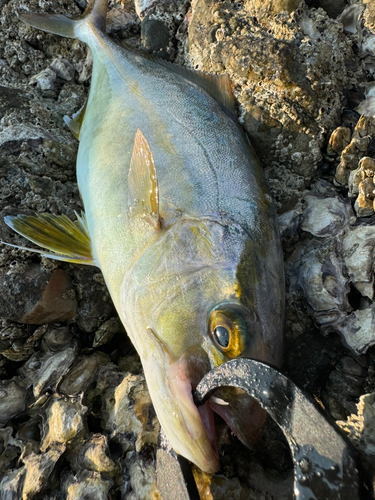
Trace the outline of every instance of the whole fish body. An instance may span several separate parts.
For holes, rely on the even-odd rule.
[[[26,13],[19,16],[27,24],[62,36],[75,37],[87,43],[93,54],[93,72],[88,102],[77,119],[67,121],[80,140],[77,163],[77,179],[86,214],[74,224],[64,216],[6,217],[8,225],[35,243],[52,251],[43,254],[57,259],[96,265],[101,269],[117,311],[140,356],[152,401],[161,424],[174,449],[208,472],[215,472],[219,466],[214,434],[212,408],[221,415],[243,442],[249,443],[259,431],[264,415],[255,402],[249,401],[236,392],[227,390],[198,409],[192,400],[192,390],[207,371],[233,357],[251,357],[278,365],[281,361],[284,295],[283,263],[275,212],[260,166],[244,135],[223,105],[209,91],[218,84],[199,76],[133,50],[117,46],[105,33],[106,0],[93,0],[81,19],[74,20],[58,15]],[[218,89],[226,100],[227,91]]]

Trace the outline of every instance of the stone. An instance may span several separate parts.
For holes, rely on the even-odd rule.
[[[350,142],[351,138],[351,132],[350,128],[346,127],[339,127],[335,129],[331,135],[327,149],[327,154],[331,156],[335,156],[341,153]]]
[[[290,13],[298,8],[298,7],[302,0],[245,0],[245,7],[249,14],[256,17],[257,19],[261,20],[266,17],[271,17],[284,11]]]
[[[141,41],[144,48],[147,52],[154,54],[160,57],[167,57],[167,49],[169,45],[169,29],[162,21],[145,17],[141,24]]]
[[[66,81],[69,81],[73,79],[75,72],[75,70],[72,64],[65,58],[55,58],[52,62],[50,66],[51,69],[55,72],[56,76]]]
[[[26,397],[26,389],[20,377],[13,377],[12,379],[0,381],[0,398],[1,402],[0,409],[0,424],[4,424],[10,420],[13,417],[19,414],[25,410],[27,402]]]
[[[359,217],[366,217],[371,216],[374,212],[373,203],[370,199],[365,197],[363,194],[359,194],[354,206],[356,212]]]
[[[38,74],[33,76],[30,80],[30,84],[32,85],[37,83],[40,89],[44,91],[47,90],[53,90],[55,87],[56,74],[51,68],[47,68],[43,70]]]
[[[349,218],[352,214],[351,208],[337,197],[330,197],[320,198],[312,194],[307,192],[305,196],[306,207],[303,213],[303,220],[300,226],[302,230],[319,237],[334,236],[342,232],[346,225],[348,224]]]
[[[42,436],[40,450],[43,452],[52,447],[63,445],[68,443],[85,430],[84,416],[88,408],[83,405],[78,398],[73,397],[69,398],[65,396],[63,397],[56,395],[51,398],[49,403],[42,413]]]
[[[44,269],[38,264],[21,264],[10,273],[6,268],[0,269],[0,309],[2,316],[14,321],[31,324],[42,324],[51,322],[62,321],[73,318],[76,314],[77,308],[77,303],[71,279],[61,268],[51,272]],[[26,277],[23,281],[20,276]]]

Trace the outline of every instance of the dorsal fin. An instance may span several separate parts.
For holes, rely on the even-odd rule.
[[[155,165],[152,153],[148,144],[142,132],[138,129],[135,136],[133,151],[130,163],[128,178],[129,193],[130,199],[129,205],[132,215],[142,215],[157,231],[161,226],[159,211],[159,203],[158,184]]]
[[[210,74],[180,66],[161,59],[155,58],[156,61],[161,65],[201,87],[222,105],[229,114],[232,119],[236,120],[236,102],[233,95],[231,83],[229,76],[227,74],[217,75]]]
[[[73,114],[72,118],[66,115],[63,117],[64,121],[67,125],[74,136],[79,140],[79,136],[81,128],[85,114],[87,105],[87,100],[86,102],[77,112]]]
[[[30,241],[43,248],[51,251],[54,253],[47,253],[43,250],[36,249],[5,243],[10,246],[39,253],[46,257],[68,262],[85,264],[90,265],[96,265],[92,256],[91,243],[84,214],[80,216],[76,214],[77,218],[77,222],[73,222],[65,215],[38,214],[34,216],[23,215],[13,216],[6,216],[4,219],[7,225],[15,231]]]

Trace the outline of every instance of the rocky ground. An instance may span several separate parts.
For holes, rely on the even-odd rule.
[[[233,1],[111,0],[107,30],[119,44],[128,43],[182,65],[213,73],[228,73],[233,83],[238,115],[261,160],[278,209],[285,254],[287,297],[285,372],[336,420],[358,449],[362,473],[374,495],[375,445],[375,346],[374,266],[375,84],[375,3],[370,1],[323,0]],[[159,427],[146,388],[139,361],[118,320],[100,272],[94,268],[53,262],[3,245],[0,250],[0,499],[115,499],[140,500],[160,497],[155,482],[155,454]],[[82,209],[75,179],[75,160],[78,143],[64,123],[63,116],[75,113],[84,103],[89,89],[92,57],[84,43],[32,30],[16,18],[17,9],[79,15],[86,6],[86,0],[0,0],[0,240],[16,244],[25,243],[2,222],[6,214],[45,212],[73,216]],[[251,451],[243,447],[219,421],[221,472],[213,477],[195,471],[202,499],[292,499],[292,464],[286,441],[270,419],[261,440]]]

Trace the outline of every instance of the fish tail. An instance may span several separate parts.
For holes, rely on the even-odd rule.
[[[91,0],[82,17],[76,18],[69,18],[60,14],[56,14],[18,13],[18,17],[28,25],[47,32],[70,38],[77,38],[85,42],[87,30],[85,28],[90,25],[100,30],[105,30],[106,16],[108,0]]]

